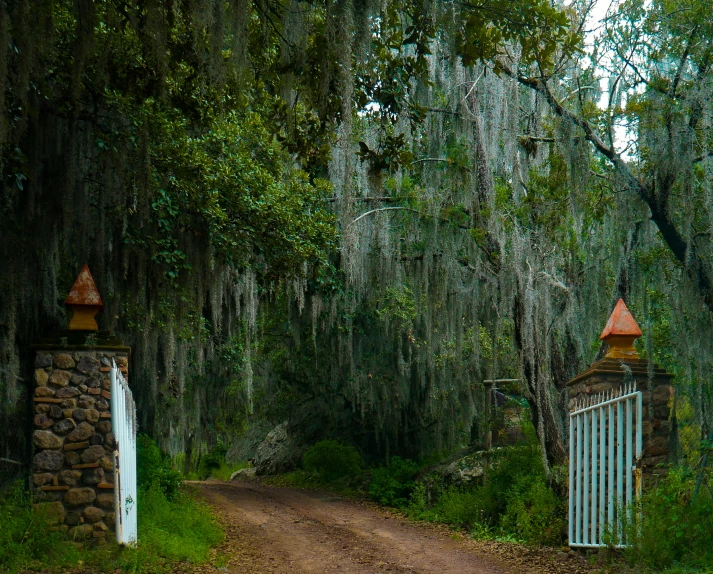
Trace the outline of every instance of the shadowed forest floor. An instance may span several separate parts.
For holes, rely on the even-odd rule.
[[[332,494],[274,487],[251,483],[229,482],[198,482],[200,491],[219,516],[226,530],[226,541],[219,550],[220,558],[211,562],[222,566],[212,566],[190,571],[194,572],[265,573],[435,573],[439,574],[584,573],[597,571],[574,553],[530,548],[516,544],[466,539],[448,528],[410,522],[388,511],[368,503],[342,499]]]

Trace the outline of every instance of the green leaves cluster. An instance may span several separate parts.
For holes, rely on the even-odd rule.
[[[220,259],[234,266],[249,264],[264,268],[272,276],[287,276],[300,273],[302,262],[325,262],[336,238],[334,219],[324,208],[323,198],[332,190],[329,182],[319,179],[310,180],[306,172],[291,167],[289,155],[271,138],[258,114],[249,111],[241,112],[233,111],[211,123],[208,130],[200,136],[190,138],[184,125],[174,125],[172,130],[179,130],[178,137],[170,137],[161,141],[154,154],[155,182],[158,188],[158,200],[152,204],[158,227],[168,233],[185,232],[206,238]]]
[[[543,69],[550,65],[558,51],[564,49],[574,50],[578,43],[577,37],[570,34],[570,23],[567,13],[547,0],[486,0],[485,2],[471,3],[467,2],[463,4],[463,22],[459,42],[459,53],[465,65],[470,66],[479,61],[492,61],[506,53],[508,44],[517,46],[520,51],[520,60],[523,65],[537,64]]]

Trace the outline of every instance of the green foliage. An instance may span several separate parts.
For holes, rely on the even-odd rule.
[[[570,33],[568,16],[562,9],[546,0],[489,0],[479,5],[466,5],[463,11],[463,30],[460,38],[459,53],[467,66],[479,61],[493,60],[503,52],[506,41],[520,44],[522,62],[526,64],[537,62],[541,67],[545,67],[552,62],[558,49],[563,49],[572,54],[578,49],[579,40],[576,34]]]
[[[0,494],[0,572],[17,572],[40,565],[53,567],[68,563],[76,563],[80,556],[75,546],[63,544],[64,534],[50,530],[51,517],[47,515],[46,508],[40,507],[39,512],[33,509],[29,495],[22,490],[22,484],[18,483]]]
[[[693,498],[697,474],[683,468],[670,469],[668,476],[643,495],[637,514],[640,518],[632,521],[627,530],[627,535],[632,547],[625,553],[632,564],[657,572],[668,569],[704,571],[713,565],[713,547],[711,540],[713,529],[713,494],[709,487],[704,486],[697,497]],[[711,479],[709,470],[707,480]]]
[[[210,451],[201,458],[199,468],[199,477],[204,480],[211,476],[213,472],[219,469],[226,463],[225,458],[227,451],[227,446],[220,442],[219,442],[210,449]]]
[[[140,488],[138,498],[139,545],[135,548],[119,548],[109,535],[106,545],[100,546],[90,542],[81,547],[68,543],[66,534],[55,529],[56,520],[49,514],[47,505],[33,506],[29,497],[19,484],[0,495],[0,572],[12,574],[27,571],[45,571],[49,568],[65,571],[78,569],[96,572],[114,572],[118,570],[138,574],[152,574],[175,572],[177,563],[184,562],[196,565],[206,562],[212,547],[221,542],[223,534],[215,519],[206,505],[197,501],[192,493],[183,490],[177,491],[170,500],[158,482],[154,482],[149,488]]]
[[[558,545],[562,543],[566,525],[565,518],[565,504],[546,483],[542,478],[528,476],[520,478],[508,493],[508,501],[505,513],[501,518],[501,527],[503,531],[510,533],[530,543],[548,545]]]
[[[494,460],[486,468],[481,482],[472,486],[459,488],[453,487],[441,488],[438,477],[429,476],[415,485],[406,513],[411,517],[465,528],[477,537],[523,541],[533,544],[558,545],[562,543],[565,529],[565,502],[547,485],[540,450],[534,446],[512,447],[493,452]]]
[[[308,448],[303,457],[303,465],[304,469],[319,476],[323,480],[330,481],[340,477],[356,475],[361,469],[362,463],[360,455],[354,446],[341,444],[333,440],[323,440]]]
[[[137,480],[139,488],[147,489],[156,488],[164,494],[170,501],[177,495],[181,482],[180,473],[173,468],[169,457],[162,454],[155,441],[145,434],[140,434],[137,439]]]
[[[208,560],[210,549],[222,541],[223,533],[209,509],[205,504],[198,502],[194,496],[184,491],[178,492],[171,501],[157,483],[149,488],[140,490],[138,502],[139,515],[138,520],[140,544],[137,549],[122,553],[116,562],[119,566],[128,572],[170,572],[175,571],[174,565],[179,562],[186,562],[192,564],[200,564]]]
[[[390,506],[403,507],[408,504],[408,500],[415,486],[414,478],[419,469],[417,463],[409,459],[404,459],[398,456],[393,456],[388,466],[374,469],[372,480],[369,486],[369,495],[380,503]]]

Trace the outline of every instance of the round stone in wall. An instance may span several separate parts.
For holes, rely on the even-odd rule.
[[[54,370],[48,381],[51,384],[62,387],[66,387],[71,377],[71,373],[67,371],[59,370]]]
[[[102,421],[97,424],[96,427],[97,430],[102,433],[110,433],[112,428],[111,421]]]
[[[69,433],[74,430],[76,425],[72,419],[67,418],[61,421],[54,425],[53,429],[55,433],[61,435],[65,435]]]
[[[93,426],[86,422],[82,422],[67,436],[67,440],[73,442],[78,442],[87,440],[93,435],[95,431]]]
[[[74,367],[75,363],[71,356],[67,354],[58,354],[54,359],[54,366],[60,369],[70,369]]]
[[[33,434],[33,442],[36,447],[42,449],[59,449],[62,445],[62,439],[53,434],[51,431],[43,430],[36,430]]]
[[[86,419],[88,423],[94,424],[98,422],[100,418],[100,414],[97,410],[93,409],[90,409],[86,410]]]
[[[113,493],[103,493],[98,495],[94,503],[97,506],[104,509],[113,509],[115,504],[114,497]]]
[[[35,427],[42,429],[46,429],[53,425],[53,421],[45,414],[37,414],[34,418],[34,423]]]
[[[71,466],[78,464],[79,464],[79,455],[74,451],[70,451],[65,454],[65,459],[67,464]]]
[[[77,506],[91,503],[96,499],[96,494],[93,488],[84,487],[82,488],[69,489],[65,494],[64,503],[69,506]]]
[[[59,475],[59,481],[64,485],[71,486],[75,486],[77,485],[82,474],[79,470],[63,470]]]
[[[92,524],[98,522],[103,518],[105,514],[103,510],[94,506],[90,506],[84,509],[83,515],[86,521]]]
[[[56,471],[62,469],[64,458],[61,452],[54,450],[45,450],[35,455],[33,460],[34,466],[36,470],[41,470]],[[45,431],[37,431],[40,432],[47,432]]]
[[[83,463],[91,463],[95,462],[103,456],[105,455],[105,451],[103,447],[98,445],[88,447],[80,456],[80,458]]]
[[[95,485],[104,482],[105,471],[101,468],[94,468],[84,472],[82,477],[82,481],[84,484]]]

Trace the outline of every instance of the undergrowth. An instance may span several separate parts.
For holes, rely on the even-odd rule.
[[[493,454],[493,459],[485,469],[480,481],[476,484],[461,487],[441,485],[436,476],[415,485],[408,504],[403,510],[410,518],[447,524],[468,530],[475,538],[491,538],[545,545],[562,545],[565,528],[566,501],[556,494],[548,484],[539,450],[536,445],[507,448]]]
[[[11,574],[24,571],[63,571],[76,568],[93,572],[110,572],[119,569],[128,573],[166,573],[175,571],[175,565],[180,562],[199,564],[208,560],[211,548],[222,541],[223,533],[207,506],[196,499],[195,493],[181,485],[180,477],[171,467],[169,460],[163,456],[150,438],[143,436],[138,441],[139,478],[138,507],[138,546],[134,548],[120,548],[113,541],[113,533],[108,533],[107,544],[99,545],[94,539],[80,545],[67,540],[67,536],[53,525],[44,505],[33,506],[31,499],[19,484],[0,495],[0,572]]]
[[[631,547],[625,555],[630,564],[653,572],[685,573],[696,572],[713,573],[713,495],[710,469],[704,476],[698,495],[694,496],[698,474],[686,468],[674,468],[656,486],[644,494],[634,515],[640,517],[640,523],[635,520],[627,527],[627,534]]]

